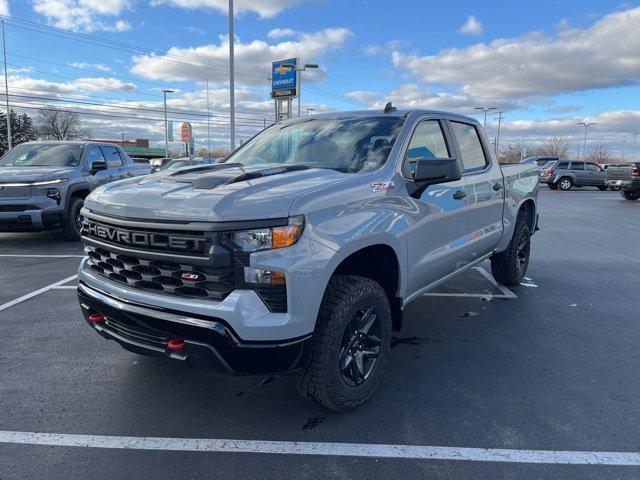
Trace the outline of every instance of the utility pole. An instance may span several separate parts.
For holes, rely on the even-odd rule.
[[[229,74],[230,86],[230,141],[231,151],[235,150],[235,91],[234,68],[234,43],[235,39],[234,34],[234,9],[233,0],[229,0],[229,64],[230,70]]]
[[[124,149],[125,143],[125,133],[123,132],[121,132],[122,142],[122,146]]]
[[[583,126],[584,126],[584,132],[583,153],[583,161],[587,160],[586,159],[586,151],[587,133],[589,126],[596,125],[596,123],[594,122],[588,122],[590,123],[585,122],[581,122],[577,124]]]
[[[623,139],[622,142],[623,142],[622,149],[622,160],[624,163],[625,154],[626,142],[627,141]]]
[[[12,150],[11,122],[9,101],[8,82],[6,50],[5,25],[4,19],[2,19],[2,29],[3,45],[4,67],[5,86],[5,90],[7,118],[7,140],[8,150]]]
[[[206,95],[207,117],[207,134],[208,156],[211,156],[210,132],[210,113],[209,92],[209,88],[208,77],[206,80]]]
[[[475,107],[474,109],[483,111],[484,113],[484,115],[483,130],[487,131],[486,130],[486,126],[487,112],[494,110],[497,110],[497,107]]]
[[[632,161],[634,161],[635,163],[636,145],[638,135],[640,135],[640,132],[635,132],[634,135],[634,140],[632,156]]]
[[[497,120],[498,122],[497,135],[495,147],[495,153],[496,157],[498,156],[499,148],[500,137],[501,125],[502,121],[504,118],[503,114],[507,112],[504,111],[500,111],[496,113],[498,114]]]
[[[164,98],[164,119],[165,141],[165,158],[169,158],[168,141],[168,131],[167,108],[167,94],[169,93],[173,93],[173,90],[163,89],[165,90],[162,90]]]

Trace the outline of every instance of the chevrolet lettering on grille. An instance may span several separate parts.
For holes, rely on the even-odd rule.
[[[105,240],[109,242],[125,246],[146,247],[175,250],[204,252],[207,240],[206,239],[193,236],[175,235],[160,233],[152,233],[127,230],[99,224],[91,221],[85,221],[83,226],[82,233],[89,236]]]

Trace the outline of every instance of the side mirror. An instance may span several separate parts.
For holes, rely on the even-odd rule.
[[[106,170],[107,168],[107,162],[104,160],[96,160],[91,163],[90,173],[93,174],[97,173],[99,171]]]
[[[462,178],[462,173],[456,158],[437,158],[433,159],[423,158],[419,158],[416,162],[416,167],[413,176],[414,183],[419,187],[425,187],[433,184],[444,183],[458,180]]]

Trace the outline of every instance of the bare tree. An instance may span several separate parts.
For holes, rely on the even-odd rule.
[[[599,144],[590,148],[586,156],[586,160],[590,162],[599,163],[605,163],[611,156],[610,152],[607,146],[603,144]]]
[[[548,138],[542,146],[532,148],[529,152],[530,156],[550,156],[564,158],[568,158],[569,149],[566,137],[560,136],[553,136]]]
[[[49,108],[51,109],[40,109],[38,117],[38,131],[40,136],[45,139],[58,140],[72,140],[90,137],[91,133],[90,129],[82,127],[79,115],[75,113],[59,109]]]
[[[500,164],[508,164],[519,163],[522,159],[522,152],[523,148],[522,145],[515,144],[517,145],[509,145],[505,148],[501,149],[498,156],[498,160]]]

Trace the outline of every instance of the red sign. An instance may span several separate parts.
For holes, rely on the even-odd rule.
[[[189,142],[189,141],[192,137],[192,127],[190,123],[186,122],[181,125],[181,140],[184,142]]]

